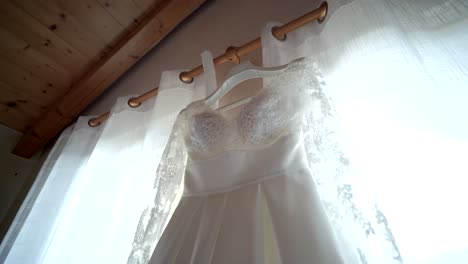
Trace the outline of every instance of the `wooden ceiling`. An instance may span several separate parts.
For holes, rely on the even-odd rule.
[[[0,123],[14,129],[25,133],[13,153],[25,157],[29,157],[77,117],[80,112],[184,19],[204,2],[204,0],[3,0],[0,5]]]

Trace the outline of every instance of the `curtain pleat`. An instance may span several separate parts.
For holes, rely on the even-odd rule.
[[[131,96],[119,98],[112,109],[109,119],[96,128],[90,128],[87,124],[90,117],[80,117],[74,125],[63,132],[43,166],[29,195],[22,207],[2,245],[0,256],[5,263],[123,263],[146,258],[138,255],[140,247],[144,244],[148,258],[177,202],[176,197],[164,197],[157,190],[164,185],[155,173],[165,148],[178,113],[189,103],[208,95],[207,82],[213,87],[217,83],[212,79],[214,67],[206,64],[212,63],[212,54],[206,51],[203,56],[207,69],[208,77],[197,78],[192,84],[185,84],[178,79],[181,70],[164,72],[161,77],[158,96],[144,103],[139,108],[131,108],[126,103]],[[151,211],[160,199],[164,199],[164,217],[147,221],[145,212]],[[175,189],[180,189],[180,182],[170,182]]]

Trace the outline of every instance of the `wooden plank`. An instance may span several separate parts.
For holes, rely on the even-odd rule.
[[[138,8],[132,0],[96,0],[125,28],[133,27],[131,25],[136,25],[140,22],[138,20],[143,11]]]
[[[138,60],[172,30],[184,19],[202,4],[206,0],[165,0],[158,5],[144,18],[139,26],[116,46],[113,52],[105,58],[90,71],[78,82],[73,87],[66,95],[62,97],[56,105],[52,107],[25,133],[16,146],[13,153],[20,156],[29,158],[47,142],[53,138],[72,121],[98,96]]]
[[[0,97],[3,103],[7,104],[12,105],[11,102],[16,102],[17,106],[16,108],[25,115],[32,117],[40,117],[42,112],[43,114],[47,109],[47,105],[37,102],[35,98],[32,97],[28,94],[22,92],[12,87],[7,84],[0,81]]]
[[[31,98],[27,95],[13,88],[2,82],[0,82],[0,123],[1,123],[9,127],[22,132],[26,131],[32,120],[33,120],[41,116],[45,111],[47,107],[43,105],[36,103],[33,98]]]
[[[133,0],[133,1],[138,8],[143,12],[145,12],[154,6],[158,3],[162,1],[160,0]]]
[[[109,14],[107,10],[94,0],[82,0],[78,1],[70,0],[54,0],[57,4],[65,9],[76,18],[76,20],[96,35],[100,36],[108,45],[114,43],[124,30],[124,28],[113,16]]]
[[[50,83],[54,86],[67,91],[71,85],[72,81],[70,73],[63,68],[63,67],[34,49],[27,43],[18,38],[9,32],[0,27],[0,39],[2,40],[0,43],[0,56],[2,56],[12,63],[30,72],[34,75]]]
[[[65,91],[59,87],[55,87],[52,83],[45,81],[34,75],[30,72],[26,71],[2,57],[0,57],[0,81],[5,83],[17,90],[22,92],[26,94],[30,94],[38,102],[48,105],[54,103]]]
[[[52,1],[24,0],[14,0],[15,5],[16,4],[32,16],[42,24],[50,29],[58,36],[92,60],[99,60],[101,51],[105,49],[106,45],[106,42],[98,36],[94,35],[80,24],[69,12]]]
[[[76,78],[82,75],[84,71],[90,64],[91,60],[56,35],[49,29],[40,23],[23,10],[14,5],[8,1],[3,1],[0,5],[0,23],[7,31],[21,39],[30,45],[39,52],[43,54],[63,67],[72,74],[72,78]]]

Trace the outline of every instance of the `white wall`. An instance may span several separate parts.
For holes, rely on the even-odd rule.
[[[201,64],[200,53],[205,50],[211,50],[214,56],[222,54],[228,46],[239,46],[259,36],[263,27],[270,21],[287,22],[318,7],[321,2],[316,0],[235,0],[222,0],[212,1],[208,0],[203,6],[164,40],[118,81],[83,114],[96,115],[109,110],[117,97],[133,94],[140,94],[155,87],[159,82],[161,72],[167,70],[191,68]],[[228,63],[217,68],[219,76],[223,76],[232,65]],[[242,59],[249,58],[255,63],[261,63],[260,51]],[[234,89],[233,93],[243,93],[249,86]]]
[[[15,200],[22,190],[23,186],[30,184],[32,173],[36,172],[37,167],[39,164],[39,155],[35,155],[32,159],[24,159],[14,155],[10,154],[21,135],[21,133],[1,125],[0,126],[0,224],[4,221],[8,222],[6,218],[11,218],[13,216],[9,210],[15,211],[15,207],[18,207],[18,204],[15,204]],[[2,225],[0,228],[4,228]]]

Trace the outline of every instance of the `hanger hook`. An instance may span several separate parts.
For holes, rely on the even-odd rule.
[[[237,64],[239,64],[241,60],[240,61],[240,56],[238,54],[238,47],[233,46],[229,46],[226,50],[225,52],[225,56],[231,61]]]

